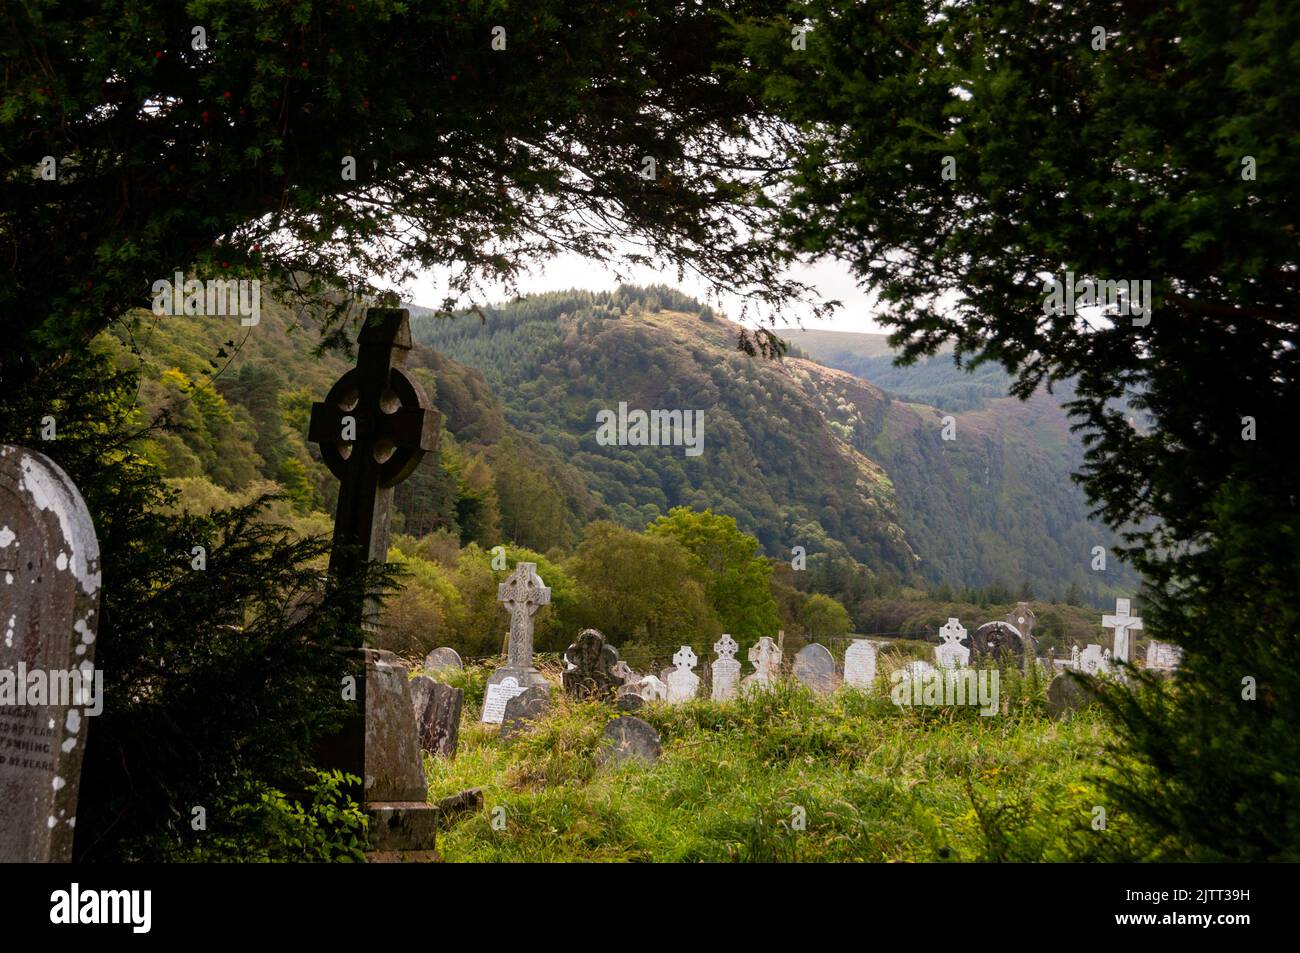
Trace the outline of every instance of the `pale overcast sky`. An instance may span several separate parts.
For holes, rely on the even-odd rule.
[[[796,269],[792,274],[819,290],[824,299],[839,299],[843,305],[831,322],[814,322],[805,318],[804,326],[836,330],[879,333],[883,330],[873,321],[870,297],[857,287],[847,267],[838,262],[828,260],[811,267]],[[530,275],[521,277],[518,290],[524,294],[574,288],[594,291],[614,289],[620,282],[614,272],[593,261],[574,255],[564,255],[535,267]],[[646,269],[629,269],[628,282],[641,285],[666,284],[705,300],[707,287],[700,281],[677,282],[675,272]],[[412,303],[434,307],[445,295],[446,272],[439,270],[423,274],[408,287]],[[713,302],[714,308],[734,318],[739,314],[739,303],[725,299]],[[484,303],[492,303],[508,297],[503,289],[498,289]]]

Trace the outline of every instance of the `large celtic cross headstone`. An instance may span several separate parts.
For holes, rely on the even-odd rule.
[[[426,394],[401,366],[412,346],[407,310],[369,309],[358,339],[358,361],[312,409],[308,437],[319,444],[323,461],[340,482],[329,573],[335,582],[355,580],[370,564],[387,562],[393,488],[413,472],[426,453],[437,449],[442,415],[430,408]],[[438,812],[426,804],[427,791],[407,671],[391,653],[359,646],[361,660],[355,671],[357,712],[322,754],[329,765],[364,779],[362,800],[371,819],[372,846],[378,856],[408,856],[432,850]],[[363,597],[356,606],[356,618],[368,627],[375,626],[375,605]]]
[[[426,453],[437,450],[442,416],[431,407],[422,387],[401,367],[412,345],[407,310],[369,309],[359,337],[358,365],[344,374],[331,388],[324,401],[313,404],[308,437],[320,445],[321,458],[340,483],[329,571],[338,578],[364,570],[366,562],[386,562],[387,556],[393,488],[415,470]]]
[[[533,616],[539,607],[550,603],[551,592],[537,573],[535,563],[519,562],[509,577],[498,586],[498,599],[510,614],[510,626],[506,665],[499,668],[488,679],[481,721],[500,723],[504,714],[504,707],[509,698],[521,693],[531,686],[547,686],[545,678],[533,665]]]

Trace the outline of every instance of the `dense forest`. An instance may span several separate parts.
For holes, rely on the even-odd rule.
[[[759,539],[768,555],[789,560],[793,546],[829,560],[851,558],[891,583],[961,588],[1003,585],[1044,598],[1074,598],[1098,605],[1133,588],[1134,575],[1109,555],[1104,571],[1093,569],[1094,546],[1110,550],[1115,537],[1089,518],[1083,494],[1069,479],[1083,457],[1057,399],[1043,393],[1023,403],[1000,392],[955,419],[955,439],[943,440],[944,417],[937,408],[894,397],[873,383],[791,354],[778,363],[750,357],[735,348],[741,328],[668,288],[624,288],[606,293],[567,292],[537,295],[486,312],[447,320],[424,314],[412,319],[417,338],[483,374],[512,424],[555,449],[586,475],[587,485],[624,526],[640,526],[674,506],[714,507]],[[623,402],[630,407],[705,410],[705,453],[692,459],[676,448],[600,446],[596,440],[595,414]],[[965,374],[949,365],[947,375],[958,383]]]

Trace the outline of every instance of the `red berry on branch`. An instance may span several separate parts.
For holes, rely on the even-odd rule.
[[[208,123],[210,117],[209,112],[205,111],[201,114],[202,123]]]

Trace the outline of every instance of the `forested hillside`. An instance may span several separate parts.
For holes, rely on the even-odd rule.
[[[991,398],[955,419],[955,439],[943,440],[941,412],[935,407],[896,400],[874,383],[793,355],[775,363],[737,352],[738,327],[668,288],[623,288],[614,293],[565,292],[530,297],[476,316],[439,320],[426,313],[413,320],[416,338],[480,371],[503,401],[508,421],[559,451],[586,476],[589,489],[627,526],[640,526],[672,506],[714,507],[758,538],[769,555],[788,560],[795,545],[826,559],[852,559],[886,580],[955,587],[1003,585],[1034,596],[1063,597],[1068,593],[1098,603],[1132,585],[1133,577],[1111,557],[1104,573],[1091,570],[1091,548],[1113,543],[1111,533],[1089,521],[1083,493],[1068,479],[1082,457],[1056,400],[1043,395],[1021,404],[985,373],[976,389]],[[705,412],[704,453],[688,458],[680,449],[597,445],[596,414],[621,402],[633,408],[700,409]],[[932,381],[950,389],[952,382],[935,374]]]
[[[396,490],[392,557],[405,573],[403,587],[387,600],[382,645],[415,655],[437,644],[452,644],[472,657],[495,654],[504,630],[495,588],[504,566],[532,559],[553,590],[552,605],[538,618],[538,649],[561,650],[581,626],[601,627],[630,659],[665,661],[683,641],[705,645],[727,630],[743,643],[784,627],[791,647],[813,637],[832,644],[850,631],[928,635],[948,615],[995,619],[1017,598],[1037,600],[1044,648],[1095,639],[1095,622],[1087,611],[1041,603],[1095,603],[1131,584],[1113,561],[1104,575],[1088,570],[1089,547],[1109,538],[1084,520],[1082,498],[1066,476],[1077,452],[1053,401],[997,399],[956,419],[956,440],[942,441],[940,410],[894,399],[871,382],[796,356],[773,362],[737,351],[738,327],[669,288],[544,295],[445,321],[413,307],[416,342],[406,364],[444,418],[440,449]],[[329,533],[337,486],[306,437],[310,409],[354,358],[321,348],[318,329],[284,308],[267,305],[258,326],[236,330],[207,318],[135,316],[96,341],[118,366],[139,373],[135,418],[147,433],[138,445],[180,494],[176,507],[202,511],[280,492],[269,516],[303,534]],[[703,410],[703,452],[689,456],[681,446],[604,446],[596,441],[596,414],[624,402],[631,408]]]
[[[232,339],[230,325],[199,317],[156,317],[143,313],[96,339],[120,368],[139,371],[138,418],[143,426],[159,420],[175,426],[153,428],[140,447],[182,491],[184,502],[211,503],[259,489],[284,492],[301,520],[333,511],[338,486],[306,439],[310,408],[351,364],[353,358],[335,351],[320,351],[318,330],[283,307],[267,304],[256,327],[238,328]],[[583,525],[605,512],[585,488],[583,477],[554,453],[506,423],[499,401],[479,373],[428,348],[415,348],[406,365],[444,419],[439,453],[395,490],[394,531],[419,536],[442,530],[464,543],[494,546],[503,538],[542,549],[575,543]],[[316,519],[312,527],[328,526],[328,520]]]

